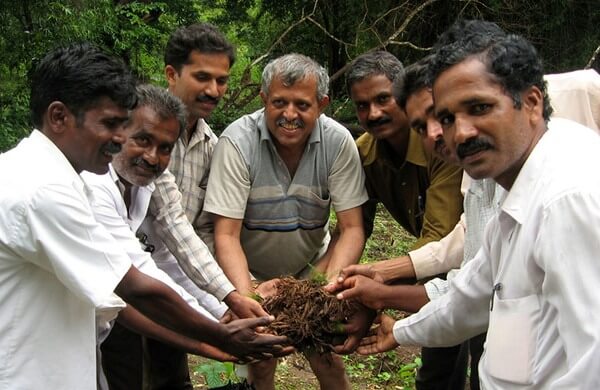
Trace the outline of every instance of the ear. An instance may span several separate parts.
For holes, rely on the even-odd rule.
[[[544,120],[543,116],[544,98],[542,91],[536,86],[531,86],[522,93],[522,99],[523,109],[527,111],[532,122],[532,123]]]
[[[53,101],[48,107],[45,114],[44,121],[44,127],[48,130],[52,132],[57,134],[62,133],[71,126],[75,126],[75,117],[65,104],[59,101]]]
[[[171,86],[176,82],[177,75],[178,77],[179,75],[177,71],[174,67],[170,65],[166,65],[164,70],[166,79],[170,87]]]
[[[318,104],[320,112],[324,112],[322,111],[328,106],[330,101],[329,96],[325,95]]]
[[[265,106],[267,105],[268,97],[268,95],[266,94],[261,90],[259,93],[260,96],[262,101]]]

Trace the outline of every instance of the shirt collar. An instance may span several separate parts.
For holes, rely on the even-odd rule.
[[[382,160],[385,164],[398,169],[404,166],[407,162],[417,166],[426,167],[428,166],[428,157],[419,135],[414,130],[409,130],[409,134],[407,151],[405,161],[398,161],[398,158],[390,145],[385,140],[376,140],[376,158]]]
[[[210,140],[210,129],[208,125],[203,118],[198,118],[196,124],[195,129],[190,140],[188,147],[190,147],[200,142]],[[186,128],[185,132],[180,139],[185,143],[187,142],[189,129]]]
[[[64,154],[55,143],[50,140],[43,132],[37,129],[34,129],[29,137],[32,143],[39,145],[41,148],[45,149],[63,171],[64,174],[72,178],[74,185],[83,192],[90,201],[93,199],[93,192],[77,172]]]
[[[544,145],[547,138],[544,134],[535,146],[519,172],[511,188],[507,193],[501,205],[501,211],[509,216],[520,225],[526,220],[531,209],[530,204],[535,200],[531,195],[531,190],[538,181],[546,163],[547,155],[544,151]]]

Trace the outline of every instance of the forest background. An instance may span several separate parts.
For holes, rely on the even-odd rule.
[[[209,120],[211,125],[218,134],[235,119],[260,107],[258,96],[262,68],[271,59],[288,52],[298,52],[311,56],[327,68],[331,77],[331,103],[327,113],[350,127],[355,126],[355,116],[344,87],[344,73],[352,59],[368,50],[381,49],[392,51],[406,66],[427,54],[439,34],[458,18],[478,18],[496,22],[507,31],[523,35],[532,41],[544,59],[547,73],[556,73],[589,67],[594,59],[597,63],[600,40],[600,8],[597,0],[425,0],[417,1],[377,0],[164,0],[71,0],[55,1],[33,0],[0,0],[0,151],[7,150],[31,131],[28,107],[30,70],[43,55],[54,47],[76,41],[90,41],[123,58],[143,81],[165,85],[163,73],[163,50],[170,33],[177,27],[200,21],[215,23],[237,47],[237,60],[233,68],[228,91],[220,106]]]

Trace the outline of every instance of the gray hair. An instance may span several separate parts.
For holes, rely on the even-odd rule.
[[[304,79],[308,76],[314,76],[317,82],[317,100],[321,101],[328,93],[329,77],[325,68],[309,57],[296,53],[292,53],[277,58],[269,62],[263,70],[262,77],[261,92],[267,95],[272,81],[275,76],[280,78],[285,86],[291,86],[298,81]]]
[[[136,87],[136,89],[138,100],[137,108],[145,106],[150,107],[158,115],[161,120],[164,120],[175,117],[180,125],[179,137],[185,131],[187,123],[187,111],[182,101],[177,97],[171,94],[168,90],[149,84],[141,84]]]
[[[363,54],[356,58],[352,63],[346,75],[346,81],[347,89],[349,94],[353,84],[375,75],[384,75],[391,81],[403,76],[404,69],[402,63],[391,53],[384,51],[372,51]]]

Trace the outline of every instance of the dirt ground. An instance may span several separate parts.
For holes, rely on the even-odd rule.
[[[391,389],[398,390],[411,388],[398,384],[394,378],[386,382],[379,379],[378,375],[382,372],[391,372],[399,370],[402,365],[413,363],[420,352],[420,347],[398,347],[394,353],[394,358],[390,359],[389,355],[378,355],[371,357],[365,357],[354,354],[345,358],[347,371],[354,390],[372,390]],[[293,354],[280,360],[276,374],[276,386],[278,390],[319,390],[318,383],[311,371],[308,363],[301,354]],[[204,378],[201,374],[193,372],[195,367],[209,362],[206,358],[195,356],[189,356],[190,371],[195,389],[208,389]]]

